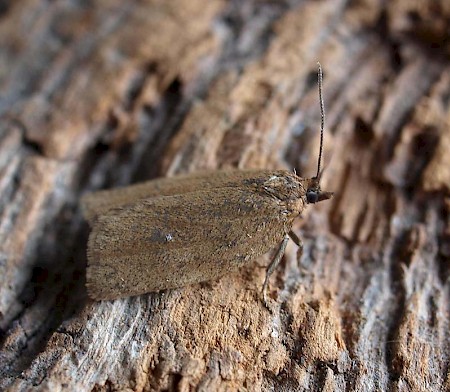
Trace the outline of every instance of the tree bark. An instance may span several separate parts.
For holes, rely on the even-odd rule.
[[[6,1],[1,8],[0,181],[0,388],[11,391],[40,390],[202,390],[446,391],[450,389],[449,297],[450,285],[450,134],[449,1],[296,1],[292,2],[207,0],[67,2]],[[316,84],[317,60],[323,65],[326,124],[322,189],[336,192],[333,199],[308,208],[293,228],[305,243],[302,257],[292,242],[269,284],[271,312],[262,305],[260,292],[271,253],[253,262],[238,273],[198,285],[114,301],[94,302],[87,297],[85,286],[87,224],[81,214],[79,199],[86,191],[121,186],[146,179],[216,168],[293,168],[302,178],[315,176],[319,141],[320,110]]]

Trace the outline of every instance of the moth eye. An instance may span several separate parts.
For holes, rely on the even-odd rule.
[[[313,204],[317,202],[319,197],[318,194],[319,193],[314,190],[307,190],[306,196],[307,200],[308,203]]]

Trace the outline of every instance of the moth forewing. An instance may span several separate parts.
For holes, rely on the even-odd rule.
[[[239,267],[275,247],[291,229],[293,221],[303,208],[305,191],[303,180],[291,173],[284,171],[250,171],[240,173],[243,178],[236,181],[225,181],[221,187],[163,196],[145,198],[112,209],[100,216],[94,222],[88,245],[87,285],[90,296],[95,299],[112,299],[183,286],[203,281],[215,279]],[[229,178],[229,173],[219,172],[223,178]]]
[[[110,190],[104,190],[86,194],[82,199],[82,207],[85,218],[92,224],[95,218],[105,213],[109,210],[129,204],[141,199],[189,193],[195,191],[207,189],[211,190],[217,188],[235,186],[239,185],[239,181],[255,176],[267,176],[274,171],[256,169],[254,170],[206,171],[182,175],[170,178],[161,178],[137,184]]]

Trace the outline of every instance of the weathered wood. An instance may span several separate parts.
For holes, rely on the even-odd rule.
[[[0,239],[0,388],[13,391],[38,390],[356,390],[443,391],[450,389],[449,277],[450,265],[450,80],[448,30],[450,11],[449,2],[371,1],[238,2],[192,0],[123,2],[23,2],[8,2],[1,8],[0,41]],[[93,302],[86,297],[85,274],[87,225],[82,219],[78,198],[86,191],[117,186],[161,175],[228,167],[296,169],[302,177],[314,176],[319,138],[319,112],[315,67],[318,59],[325,69],[324,92],[327,112],[323,188],[336,192],[333,201],[309,208],[294,228],[304,241],[303,257],[298,261],[295,245],[288,244],[286,256],[269,283],[272,314],[262,305],[260,292],[270,253],[239,273],[208,283],[116,301]]]

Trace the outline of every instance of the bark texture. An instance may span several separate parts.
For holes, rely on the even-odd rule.
[[[450,2],[444,1],[377,0],[269,1],[182,0],[112,1],[3,1],[0,14],[0,389],[12,391],[43,390],[118,390],[379,391],[445,391],[450,389],[449,293],[450,287]],[[305,244],[301,259],[292,243],[269,285],[272,313],[262,306],[260,292],[270,253],[235,274],[208,283],[115,301],[93,302],[86,297],[85,276],[87,225],[80,213],[79,197],[85,192],[183,172],[229,167],[295,169],[302,177],[314,176],[318,150],[320,117],[316,79],[318,59],[325,69],[324,88],[326,110],[325,161],[322,189],[336,192],[333,200],[308,208],[294,228]]]

